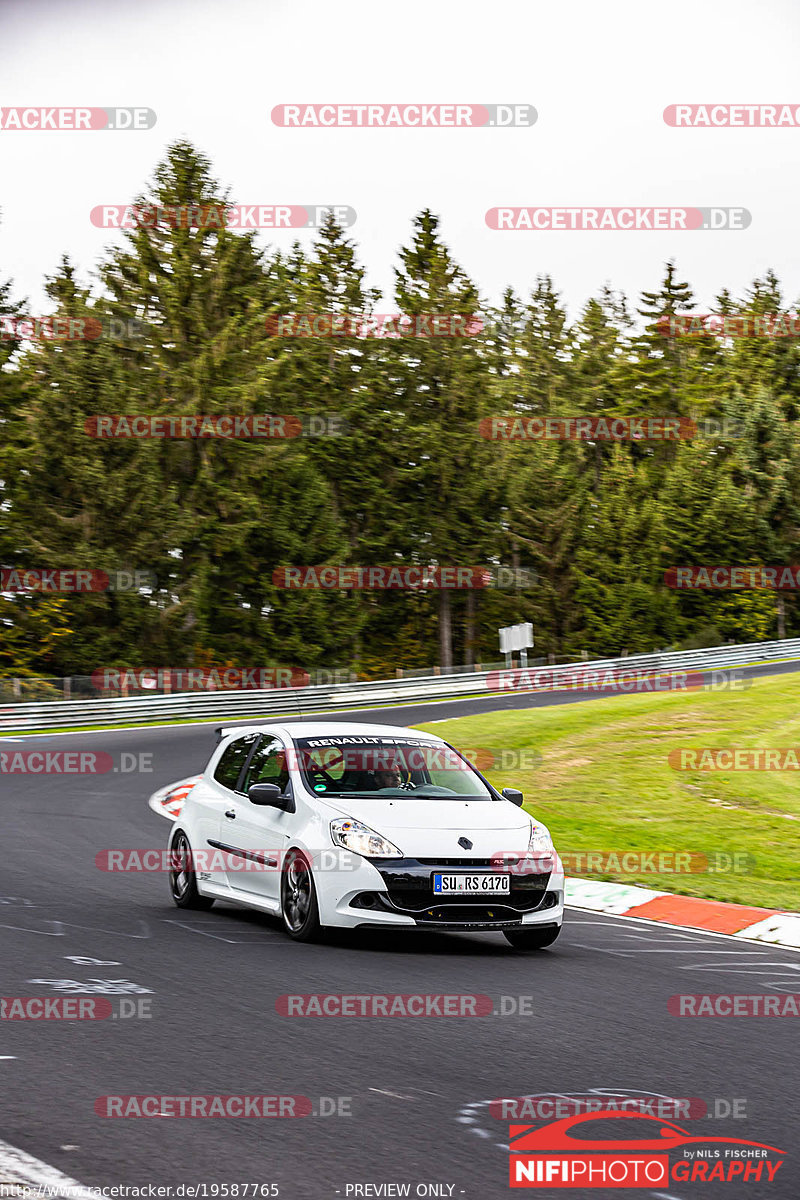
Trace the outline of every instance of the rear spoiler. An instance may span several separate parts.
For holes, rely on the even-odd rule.
[[[215,743],[216,747],[224,738],[234,735],[240,736],[247,732],[258,732],[257,728],[245,726],[218,726],[213,730],[216,736]]]
[[[236,726],[218,726],[213,730],[216,736],[215,745],[219,745],[220,741],[225,737],[233,735],[240,735],[245,731],[246,727]]]
[[[218,746],[222,739],[233,735],[242,736],[248,733],[259,732],[261,728],[265,725],[275,724],[279,725],[283,723],[279,721],[265,721],[258,724],[221,726],[215,727],[214,732],[216,736],[215,742],[215,746]]]

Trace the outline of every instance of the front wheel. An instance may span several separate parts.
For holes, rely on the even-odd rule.
[[[198,890],[191,849],[186,834],[179,830],[175,835],[170,846],[171,853],[175,855],[175,860],[171,865],[169,873],[170,890],[174,902],[178,907],[199,910],[209,910],[214,903],[214,898],[202,896]]]
[[[314,940],[320,933],[320,926],[317,899],[311,868],[304,856],[294,849],[287,853],[281,880],[281,909],[285,931],[294,940],[306,942]]]
[[[537,950],[546,948],[555,942],[561,931],[561,925],[548,927],[524,929],[517,929],[504,931],[504,935],[511,946],[518,950]]]

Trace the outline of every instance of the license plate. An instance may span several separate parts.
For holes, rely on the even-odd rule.
[[[444,874],[434,873],[433,878],[433,889],[435,895],[475,895],[506,894],[510,893],[510,876],[493,872],[477,874]]]

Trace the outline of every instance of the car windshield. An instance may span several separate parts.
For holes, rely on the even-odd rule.
[[[451,799],[492,800],[493,796],[467,761],[454,750],[444,745],[420,739],[388,736],[332,735],[296,740],[298,765],[306,786],[318,795],[419,799]]]

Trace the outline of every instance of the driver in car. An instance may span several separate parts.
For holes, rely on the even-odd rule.
[[[396,759],[385,767],[374,769],[373,774],[377,789],[392,788],[404,790],[412,790],[416,785],[409,781],[404,782],[402,771]]]

